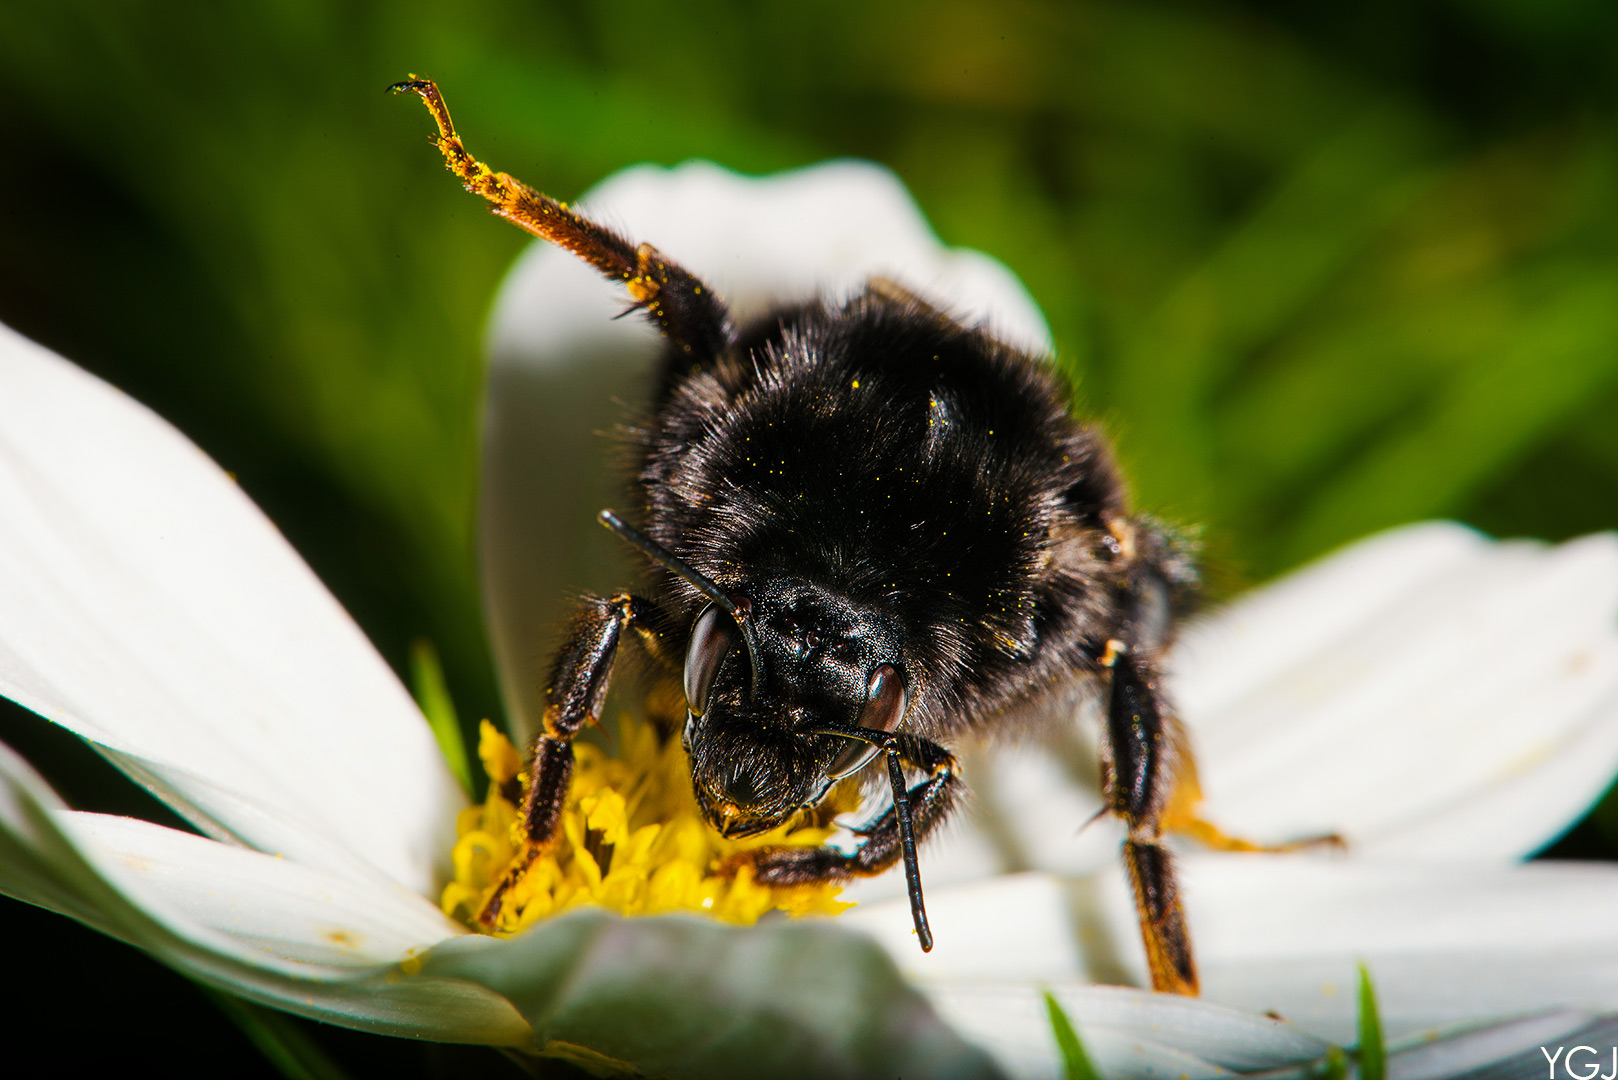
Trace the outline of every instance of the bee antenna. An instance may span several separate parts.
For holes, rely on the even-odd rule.
[[[898,753],[891,742],[887,749],[887,763],[894,800],[894,807],[899,827],[905,875],[914,928],[923,953],[932,951],[933,941],[924,906],[909,795],[906,789]]]
[[[747,604],[739,605],[719,589],[717,585],[683,560],[621,519],[610,509],[603,509],[598,515],[599,522],[652,559],[689,583],[730,615],[741,631],[748,654],[752,676],[749,686],[749,695],[757,688],[761,670],[756,636]]]
[[[931,952],[933,939],[925,910],[916,845],[910,796],[906,784],[900,758],[898,737],[890,732],[848,724],[826,724],[814,729],[815,734],[833,735],[862,742],[877,747],[886,753],[888,773],[893,795],[895,816],[898,826],[908,895],[914,928],[923,952]]]

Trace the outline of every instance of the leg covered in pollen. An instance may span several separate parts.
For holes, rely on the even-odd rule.
[[[635,306],[647,313],[677,348],[692,356],[716,356],[730,336],[729,317],[720,299],[698,279],[647,244],[636,245],[557,200],[539,192],[506,173],[496,172],[470,154],[456,132],[439,89],[431,80],[413,77],[390,88],[393,93],[416,93],[426,105],[439,130],[434,139],[450,170],[462,180],[468,191],[487,200],[493,213],[577,256],[608,278],[622,282]]]
[[[1338,834],[1327,834],[1278,843],[1255,842],[1229,833],[1216,824],[1201,816],[1200,807],[1202,795],[1193,762],[1188,757],[1179,764],[1174,786],[1160,819],[1162,831],[1187,837],[1214,851],[1238,853],[1289,853],[1323,848],[1341,850],[1346,849],[1346,843]]]

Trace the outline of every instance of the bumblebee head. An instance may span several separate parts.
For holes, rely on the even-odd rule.
[[[725,837],[746,837],[771,830],[824,797],[833,783],[865,767],[903,722],[910,700],[901,657],[902,638],[897,621],[883,612],[786,573],[769,574],[729,593],[664,547],[604,509],[599,521],[709,598],[695,618],[685,653],[683,678],[688,710],[682,740],[690,761],[695,797],[707,820]]]
[[[835,782],[862,769],[878,751],[880,738],[896,730],[904,718],[909,698],[898,655],[894,627],[876,611],[865,610],[808,583],[780,577],[703,608],[695,620],[686,651],[684,681],[688,712],[684,735],[696,798],[709,822],[726,837],[752,836],[780,825],[800,809],[817,804]]]

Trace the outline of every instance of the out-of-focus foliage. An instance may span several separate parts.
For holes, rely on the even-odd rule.
[[[474,150],[564,198],[625,163],[703,156],[752,172],[856,153],[896,167],[947,240],[989,250],[1020,272],[1053,321],[1062,362],[1078,381],[1077,408],[1111,428],[1145,507],[1203,527],[1212,553],[1242,579],[1260,578],[1369,530],[1422,516],[1455,515],[1496,531],[1560,536],[1618,521],[1618,156],[1609,73],[1618,23],[1604,4],[1438,4],[1356,16],[1236,5],[903,3],[866,5],[333,5],[275,1],[184,12],[163,5],[17,4],[0,8],[0,84],[6,95],[0,315],[131,388],[199,438],[273,511],[401,666],[408,637],[425,633],[444,651],[458,697],[492,708],[470,581],[479,330],[495,285],[523,237],[491,220],[440,170],[421,111],[381,90],[410,70],[439,79]]]
[[[0,317],[153,404],[242,479],[402,672],[413,637],[434,642],[466,724],[497,709],[476,607],[472,545],[480,332],[495,286],[525,238],[487,215],[443,172],[419,104],[382,93],[410,71],[438,78],[474,152],[565,199],[627,163],[705,157],[754,173],[855,154],[895,167],[947,241],[988,250],[1021,274],[1050,318],[1079,409],[1110,428],[1145,508],[1202,527],[1220,587],[1260,579],[1369,530],[1427,516],[1455,516],[1497,533],[1562,537],[1618,523],[1618,8],[1597,0],[1422,0],[1390,5],[1034,0],[992,5],[951,0],[803,3],[329,3],[253,0],[217,5],[0,1]]]

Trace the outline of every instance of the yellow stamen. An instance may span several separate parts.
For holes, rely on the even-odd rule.
[[[651,723],[625,716],[619,723],[617,758],[587,744],[575,744],[575,771],[556,841],[533,861],[506,895],[493,933],[505,936],[575,906],[597,905],[629,916],[700,910],[722,921],[749,925],[773,909],[795,916],[837,913],[853,905],[837,899],[841,887],[829,883],[771,887],[757,883],[749,867],[731,875],[718,872],[722,861],[738,852],[766,846],[816,846],[833,834],[832,817],[858,808],[859,794],[852,781],[839,785],[819,807],[764,835],[738,840],[725,840],[704,822],[691,791],[687,759],[677,739],[663,740]],[[479,930],[474,917],[511,865],[528,854],[510,784],[527,785],[519,753],[487,720],[482,725],[478,753],[491,780],[487,799],[460,814],[452,860],[455,875],[440,897],[444,912]]]
[[[488,721],[484,720],[481,725],[478,753],[492,784],[504,784],[518,776],[522,766],[521,756],[511,742]]]

